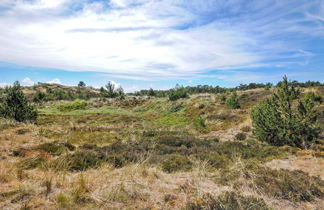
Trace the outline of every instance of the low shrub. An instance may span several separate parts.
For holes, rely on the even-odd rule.
[[[68,143],[65,143],[54,142],[50,143],[46,143],[39,145],[34,149],[39,150],[40,150],[48,153],[52,155],[60,155],[65,152],[68,151],[72,151],[76,148],[74,146]]]
[[[226,100],[226,106],[231,109],[236,109],[240,108],[240,106],[237,94],[236,92],[233,92],[231,96],[231,97]]]
[[[175,104],[177,105],[172,105],[169,110],[171,112],[176,112],[180,111],[183,107],[183,105],[179,104]]]
[[[250,126],[245,126],[241,128],[241,131],[244,132],[250,132],[252,130]]]
[[[237,133],[235,136],[235,139],[241,141],[246,139],[247,135],[245,133],[239,132],[241,133]]]
[[[50,163],[50,167],[51,167],[57,170],[81,171],[84,171],[90,168],[97,168],[102,162],[102,161],[95,152],[89,151],[76,151],[75,153],[69,154],[62,156],[55,160]]]
[[[192,168],[192,164],[190,160],[185,156],[180,154],[171,154],[166,157],[166,158],[162,163],[162,170],[168,173],[171,173],[179,171],[188,171]]]
[[[270,210],[270,209],[262,198],[258,198],[251,196],[243,196],[238,193],[234,192],[225,192],[223,193],[217,197],[215,197],[209,194],[204,194],[203,198],[199,198],[194,201],[189,201],[186,205],[185,209],[188,210],[209,209],[222,210],[231,210],[235,209],[242,210]]]
[[[69,112],[69,111],[85,109],[87,107],[88,103],[84,101],[76,100],[72,102],[70,102],[60,103],[55,105],[55,108],[62,112]]]
[[[252,186],[254,186],[268,195],[278,198],[284,199],[296,202],[303,201],[312,201],[316,198],[324,198],[324,181],[317,177],[310,176],[306,173],[299,170],[291,171],[283,169],[278,170],[274,170],[267,168],[261,168],[256,171],[256,178],[255,178]]]

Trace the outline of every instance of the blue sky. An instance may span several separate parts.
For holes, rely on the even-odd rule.
[[[15,0],[0,0],[0,87],[18,80],[25,85],[31,85],[36,82],[58,83],[68,85],[75,85],[81,80],[94,87],[99,87],[110,81],[121,84],[127,92],[150,87],[160,89],[168,89],[176,84],[191,85],[206,84],[230,87],[241,83],[258,82],[276,82],[286,75],[291,79],[300,81],[313,80],[324,82],[324,0],[189,0]]]

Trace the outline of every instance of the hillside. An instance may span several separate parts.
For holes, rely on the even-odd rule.
[[[324,153],[323,132],[318,144],[308,150],[303,150],[288,146],[276,147],[257,140],[252,133],[252,123],[250,117],[251,108],[264,99],[271,96],[275,89],[258,88],[253,90],[237,91],[240,109],[229,109],[221,98],[223,94],[194,94],[187,98],[171,101],[166,97],[128,96],[124,99],[104,99],[95,97],[86,101],[52,101],[39,104],[39,116],[35,124],[21,123],[6,119],[0,119],[0,208],[6,209],[193,209],[321,209],[324,205]],[[38,91],[46,92],[48,88],[58,91],[63,90],[77,95],[79,88],[56,85],[41,84],[34,87],[25,87],[24,91],[30,98]],[[302,88],[303,95],[311,90],[324,98],[324,87]],[[319,122],[324,129],[324,104],[319,105]],[[94,95],[101,93],[97,89],[85,87],[84,91]]]

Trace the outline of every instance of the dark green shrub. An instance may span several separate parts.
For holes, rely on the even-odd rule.
[[[13,86],[11,87],[7,87],[5,90],[5,96],[2,103],[0,105],[0,116],[7,118],[15,119],[15,120],[20,122],[29,121],[35,121],[37,117],[37,111],[35,107],[28,102],[26,97],[22,91],[19,82],[15,82]]]
[[[240,108],[240,105],[238,100],[237,93],[235,92],[233,92],[230,98],[226,100],[226,106],[231,109],[236,109]]]
[[[178,112],[179,111],[184,107],[180,104],[176,105],[171,106],[169,111],[172,112]]]
[[[190,160],[187,157],[180,154],[171,154],[166,157],[166,158],[162,163],[162,170],[168,173],[170,173],[180,171],[188,171],[192,168],[192,164]]]
[[[38,90],[37,90],[33,97],[33,101],[37,103],[41,103],[41,102],[45,101],[46,97],[46,94],[45,93]]]
[[[280,82],[276,92],[273,97],[263,101],[253,108],[251,115],[254,128],[253,132],[259,140],[264,141],[276,146],[286,145],[297,146],[295,147],[305,148],[309,147],[316,139],[320,133],[320,129],[317,120],[318,113],[316,112],[315,108],[317,104],[313,97],[309,95],[299,100],[300,91],[289,83],[287,77],[284,77],[284,81]],[[297,105],[295,105],[296,98],[297,99]]]
[[[51,143],[45,143],[38,146],[34,149],[44,151],[52,155],[60,155],[65,152],[69,150],[71,151],[75,149],[76,148],[72,145],[67,143],[62,143],[55,142]]]
[[[78,83],[78,87],[85,87],[86,86],[85,82],[81,81]]]
[[[176,88],[169,90],[168,97],[169,95],[169,100],[171,101],[175,101],[182,98],[187,98],[188,96],[188,91],[183,87],[177,86]]]
[[[226,101],[226,94],[221,94],[219,97],[219,99],[221,103],[225,103]]]
[[[247,136],[246,135],[245,133],[238,133],[235,135],[235,139],[240,141],[245,140]]]

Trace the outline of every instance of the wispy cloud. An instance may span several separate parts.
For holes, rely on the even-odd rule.
[[[169,0],[126,0],[92,1],[63,0],[51,1],[41,0],[27,1],[19,0],[11,1],[3,0],[0,5],[5,10],[0,10],[0,61],[37,67],[63,69],[73,71],[91,71],[107,73],[117,77],[141,80],[180,78],[186,76],[193,76],[213,70],[240,69],[267,66],[273,67],[307,63],[311,57],[317,55],[308,50],[304,43],[313,37],[320,39],[324,37],[324,0],[299,0],[292,1],[268,0],[258,1],[220,0],[193,0],[189,1],[181,0],[177,1]]]

